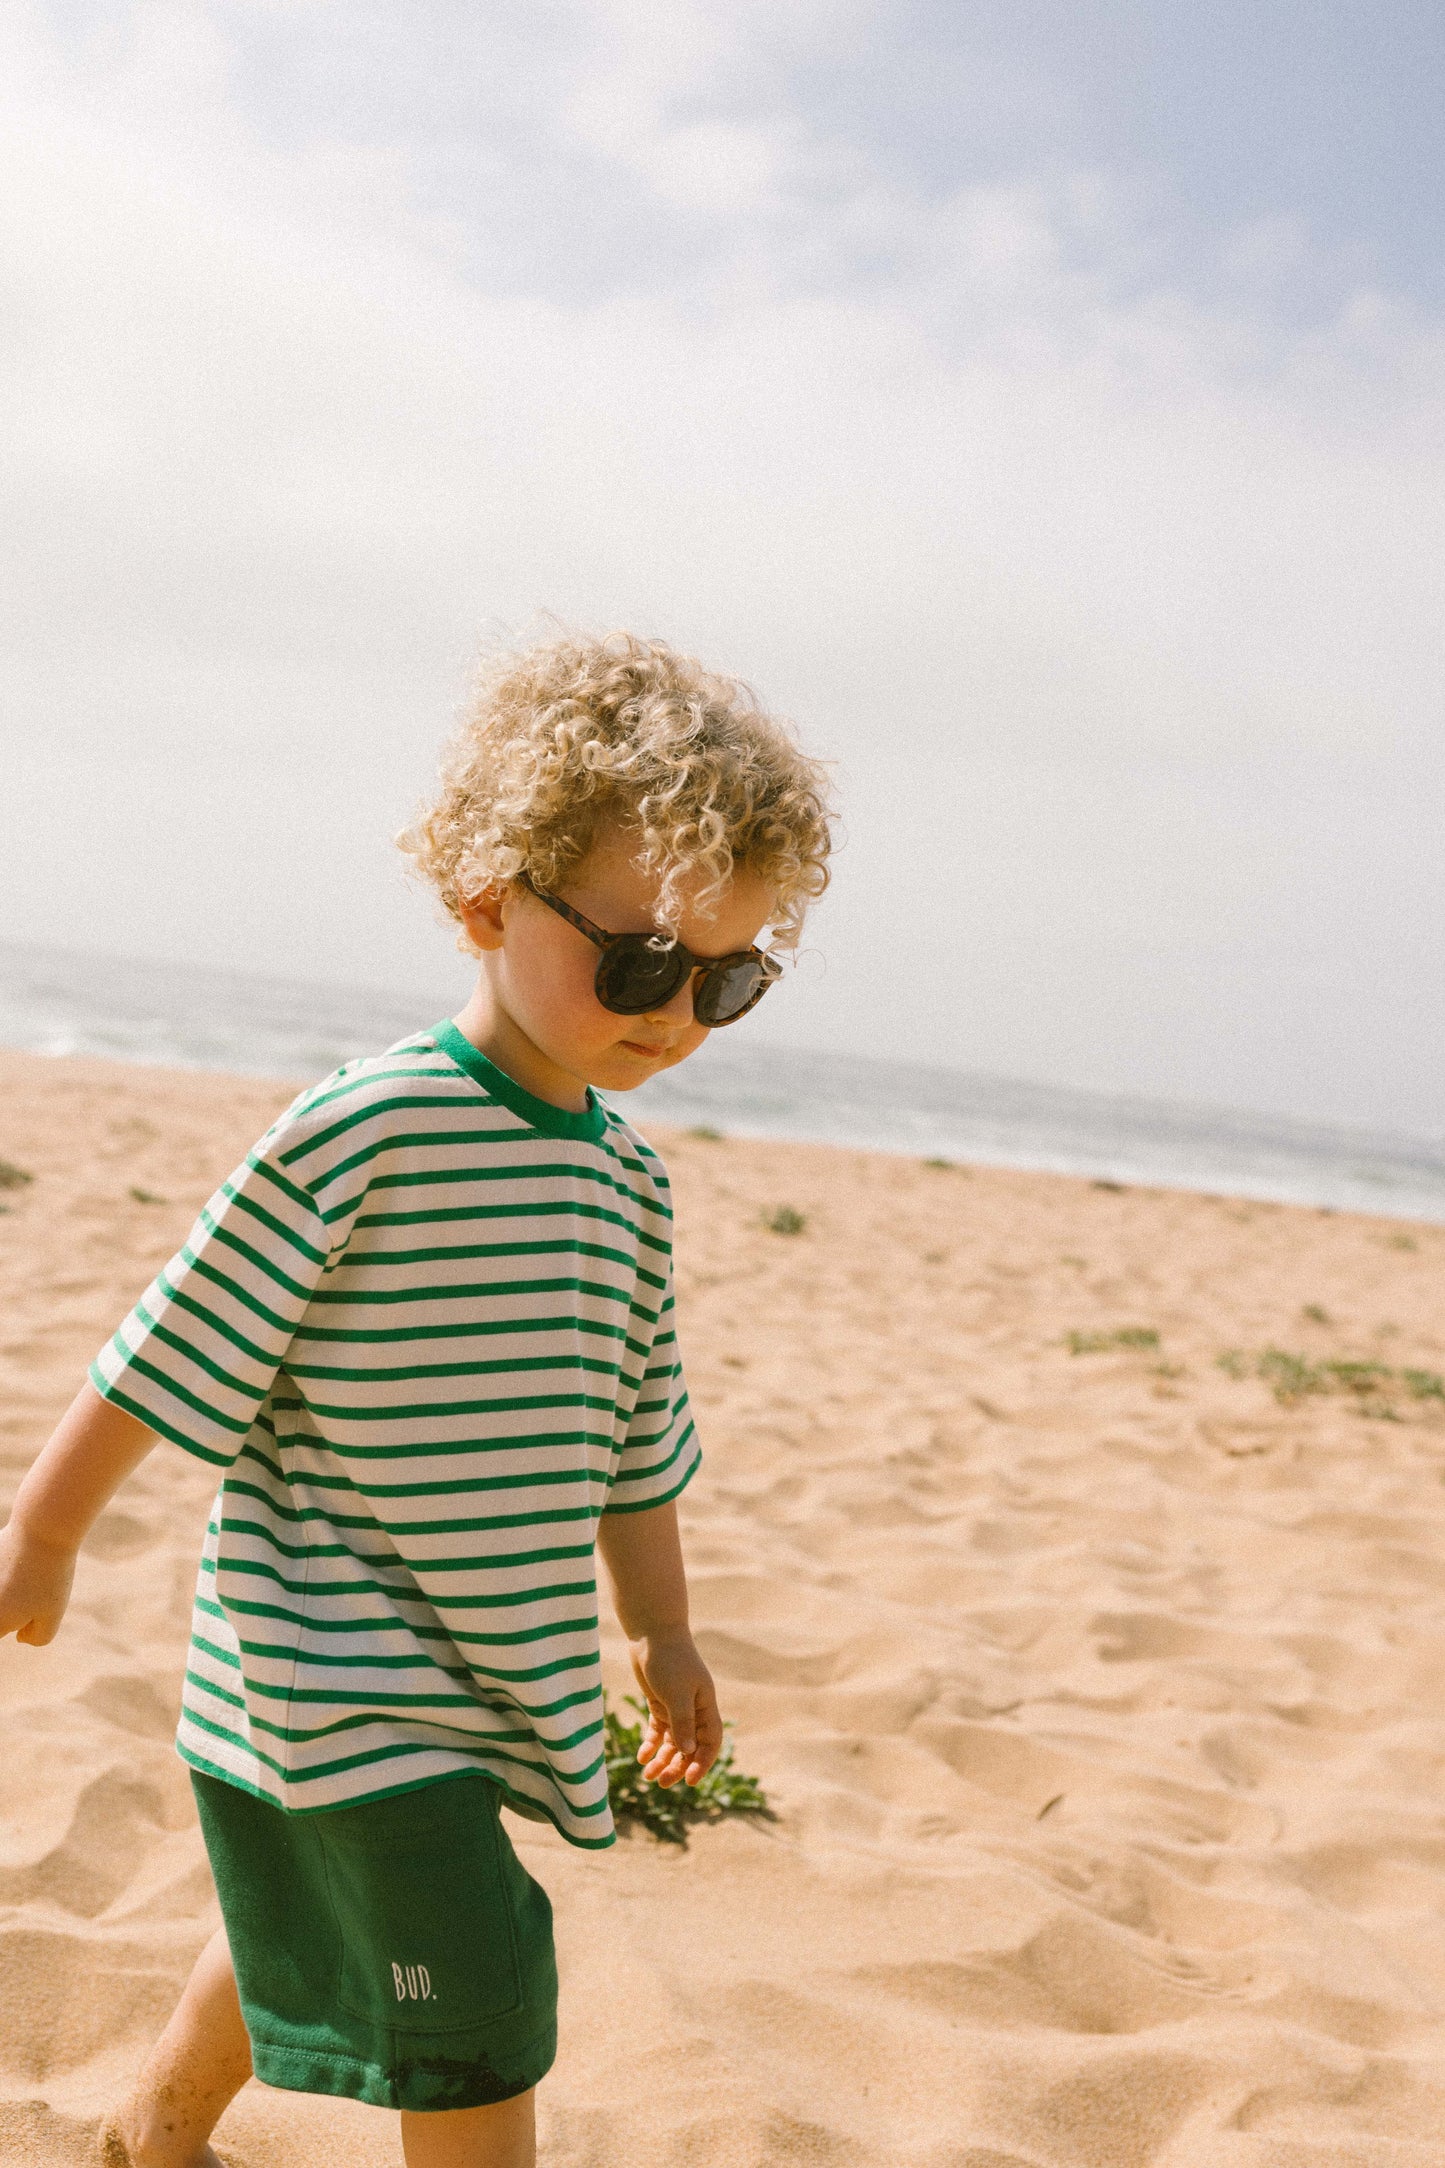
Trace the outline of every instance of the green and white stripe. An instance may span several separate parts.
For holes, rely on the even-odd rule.
[[[699,1459],[674,1337],[669,1187],[657,1155],[601,1100],[575,1115],[531,1097],[445,1023],[371,1059],[349,1064],[299,1097],[207,1206],[192,1233],[91,1368],[97,1389],[167,1438],[225,1470],[202,1560],[178,1745],[186,1760],[295,1811],[357,1803],[478,1766],[501,1783],[519,1810],[549,1819],[579,1846],[612,1842],[603,1753],[594,1539],[600,1513],[655,1507],[681,1492]]]

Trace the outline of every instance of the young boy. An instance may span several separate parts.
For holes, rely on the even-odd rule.
[[[245,2078],[398,2107],[408,2168],[519,2168],[534,2161],[533,2090],[555,2055],[556,1984],[549,1901],[512,1852],[498,1806],[548,1821],[577,1846],[613,1843],[603,1759],[594,1548],[599,1549],[649,1712],[641,1758],[652,1782],[700,1782],[722,1743],[713,1684],[690,1635],[675,1503],[699,1459],[674,1339],[668,1184],[655,1154],[591,1087],[624,1092],[677,1062],[759,1000],[780,969],[759,935],[787,946],[828,875],[823,774],[741,688],[663,646],[625,636],[554,641],[495,671],[447,759],[441,796],[403,839],[482,966],[461,1014],[303,1092],[212,1200],[187,1242],[124,1322],[24,1482],[0,1542],[0,1631],[47,1643],[65,1612],[77,1548],[110,1494],[162,1436],[225,1471],[202,1558],[179,1730],[225,1920],[103,2146],[114,2168],[191,2168],[215,2161],[208,2135]]]

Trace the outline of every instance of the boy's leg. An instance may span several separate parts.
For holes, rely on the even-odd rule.
[[[216,1932],[199,1957],[168,2026],[144,2066],[130,2095],[102,2128],[101,2147],[105,2168],[213,2168],[220,2168],[207,2141],[222,2112],[252,2073],[250,2043],[242,2017],[224,1928]]]
[[[401,2112],[401,2127],[406,2168],[535,2168],[535,2088],[492,2106],[430,2112]]]

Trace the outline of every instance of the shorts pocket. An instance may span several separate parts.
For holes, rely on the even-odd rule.
[[[436,2033],[471,2027],[518,2011],[522,1998],[516,1927],[503,1859],[497,1788],[483,1778],[461,1778],[423,1787],[419,1791],[322,1817],[328,1887],[342,1942],[336,1999],[343,2010],[392,2031]]]

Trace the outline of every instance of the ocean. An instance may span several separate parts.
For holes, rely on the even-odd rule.
[[[717,1035],[692,1061],[622,1100],[637,1118],[750,1136],[839,1143],[917,1156],[1073,1173],[1097,1179],[1275,1200],[1445,1223],[1445,1135],[1413,1136],[1027,1083],[949,1069],[751,1042],[745,1030]],[[310,1079],[357,1054],[376,1052],[456,1005],[456,992],[423,998],[0,943],[0,1043],[30,1051]]]

